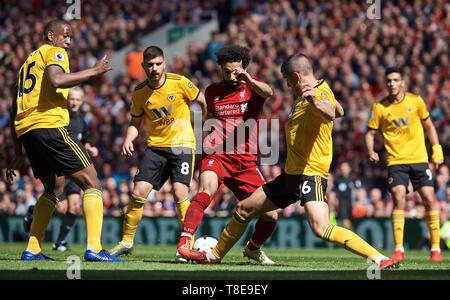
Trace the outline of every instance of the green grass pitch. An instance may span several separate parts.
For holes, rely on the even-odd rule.
[[[28,262],[20,261],[20,255],[26,245],[25,243],[2,243],[0,247],[0,280],[17,279],[51,279],[62,280],[67,279],[67,271],[70,264],[66,260],[69,256],[74,255],[80,257],[80,278],[89,280],[100,279],[141,280],[367,280],[368,269],[372,266],[364,259],[340,248],[332,249],[302,249],[280,248],[264,248],[266,254],[278,264],[271,266],[263,266],[250,261],[242,256],[242,249],[235,247],[230,252],[223,260],[221,264],[215,265],[204,265],[196,263],[181,264],[174,262],[175,246],[156,246],[136,245],[133,254],[122,257],[127,261],[122,263],[92,262],[86,262],[82,259],[85,249],[85,245],[71,245],[71,250],[63,253],[51,250],[51,244],[42,244],[43,253],[55,259],[55,261],[44,261]],[[379,278],[383,280],[409,279],[432,280],[450,280],[450,252],[443,252],[443,262],[435,262],[429,261],[429,251],[408,250],[406,254],[406,258],[399,269],[391,270],[384,270],[379,273]],[[393,254],[391,250],[382,251],[382,253],[389,256]],[[111,245],[103,245],[108,249]]]

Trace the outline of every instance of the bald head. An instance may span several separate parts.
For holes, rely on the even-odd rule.
[[[281,67],[281,71],[283,74],[288,73],[297,72],[301,74],[303,76],[308,76],[313,74],[313,67],[311,59],[307,56],[301,53],[297,53],[292,55],[288,57],[282,65]]]

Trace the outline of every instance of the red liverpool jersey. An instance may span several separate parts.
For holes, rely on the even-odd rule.
[[[230,87],[222,81],[208,85],[205,91],[205,96],[207,104],[208,112],[212,114],[213,118],[208,120],[205,124],[211,132],[205,139],[203,146],[203,151],[204,155],[208,155],[217,154],[231,156],[243,161],[256,161],[258,153],[258,126],[264,104],[265,99],[250,87],[246,84],[242,84],[237,87]],[[252,77],[256,80],[260,81],[259,79]]]

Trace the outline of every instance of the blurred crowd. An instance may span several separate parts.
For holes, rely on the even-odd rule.
[[[393,204],[387,190],[386,179],[385,151],[381,133],[376,136],[376,149],[383,161],[376,166],[369,165],[363,139],[366,128],[371,104],[385,96],[384,69],[395,64],[403,68],[408,90],[422,96],[430,112],[444,150],[445,165],[435,171],[437,202],[443,214],[447,214],[450,197],[449,165],[450,161],[450,93],[449,67],[450,4],[446,0],[380,1],[380,19],[368,18],[366,1],[326,1],[264,0],[204,1],[200,0],[110,1],[98,2],[83,0],[81,4],[81,20],[72,21],[74,36],[73,45],[69,52],[72,73],[90,66],[104,53],[110,54],[126,45],[139,42],[139,37],[170,21],[181,24],[201,22],[202,11],[217,10],[220,22],[219,31],[212,33],[209,43],[189,45],[185,52],[177,55],[167,71],[186,75],[202,90],[212,82],[221,80],[221,74],[215,61],[214,52],[225,44],[234,43],[250,47],[252,56],[249,72],[269,83],[274,88],[274,95],[267,101],[261,118],[268,120],[278,119],[282,130],[295,99],[283,79],[279,69],[283,59],[295,52],[301,51],[313,58],[317,78],[325,78],[346,111],[345,116],[335,121],[333,136],[334,142],[334,157],[331,167],[328,198],[331,210],[337,215],[339,200],[335,193],[334,178],[340,176],[339,165],[348,161],[355,182],[352,217],[389,217]],[[136,139],[136,155],[126,161],[119,154],[128,123],[132,89],[143,79],[130,73],[109,81],[106,76],[95,78],[82,85],[86,95],[81,114],[91,128],[91,143],[99,148],[100,155],[93,160],[103,184],[105,215],[120,216],[129,201],[135,167],[145,148],[145,134]],[[67,7],[52,1],[37,0],[33,1],[1,1],[0,6],[0,82],[3,87],[0,91],[0,167],[5,167],[13,157],[13,147],[10,140],[9,113],[17,72],[26,57],[42,43],[42,30],[46,22],[63,14]],[[32,176],[30,164],[26,161],[16,180],[11,183],[0,182],[0,214],[25,215],[28,206],[34,204],[43,190],[42,184]],[[172,184],[168,182],[158,191],[152,191],[144,208],[144,216],[172,216],[176,214],[171,192]],[[227,188],[221,187],[213,202],[206,212],[210,216],[229,216],[238,200]],[[279,134],[280,156],[278,164],[271,166],[261,165],[261,171],[267,181],[282,173],[286,156],[284,134]],[[424,210],[419,197],[412,190],[408,195],[406,218],[424,218]],[[279,212],[284,216],[303,214],[303,208],[296,203]],[[192,197],[198,189],[198,173],[197,169],[190,190]],[[266,145],[271,143],[269,135],[261,134],[260,141]]]

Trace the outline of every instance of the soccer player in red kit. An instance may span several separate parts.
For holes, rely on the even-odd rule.
[[[250,54],[248,48],[236,45],[225,46],[215,53],[223,76],[223,81],[213,83],[206,88],[205,96],[212,130],[204,142],[200,173],[200,184],[198,193],[194,196],[186,213],[183,227],[178,247],[189,247],[192,237],[202,220],[204,211],[210,204],[221,183],[230,189],[239,201],[243,199],[265,183],[265,181],[256,164],[258,144],[258,125],[265,100],[271,96],[273,92],[270,86],[261,80],[249,75],[246,70],[250,61]],[[272,234],[275,228],[278,216],[275,210],[261,215],[255,225],[255,231],[243,251],[244,256],[263,264],[274,264],[260,248]]]

